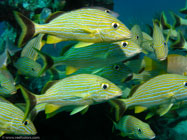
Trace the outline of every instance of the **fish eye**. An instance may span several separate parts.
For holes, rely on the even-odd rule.
[[[32,68],[32,71],[34,71],[34,68]]]
[[[125,48],[126,46],[127,48],[128,42],[122,42],[122,46]]]
[[[185,82],[184,83],[184,87],[187,87],[187,81]]]
[[[142,132],[140,128],[138,128],[138,132],[141,133]]]
[[[164,42],[164,46],[168,45],[166,43],[166,42]]]
[[[26,126],[27,124],[28,126],[28,121],[27,120],[22,123]]]
[[[115,65],[114,68],[115,70],[119,70],[120,68],[120,66],[119,65]]]
[[[110,10],[105,10],[106,13],[110,13]]]
[[[110,86],[106,83],[102,83],[101,87],[103,88],[101,89],[105,89],[104,90],[108,88]]]
[[[118,23],[112,23],[113,28],[116,29],[120,26],[119,25]]]
[[[136,39],[139,39],[139,36],[136,36]]]

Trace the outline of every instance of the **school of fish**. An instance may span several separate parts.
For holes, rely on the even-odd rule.
[[[147,120],[155,116],[163,117],[169,112],[185,106],[187,101],[187,54],[186,56],[187,47],[185,30],[180,26],[187,26],[187,20],[172,12],[171,11],[174,21],[173,27],[168,21],[163,11],[158,19],[153,19],[153,24],[149,26],[150,32],[145,32],[141,26],[137,24],[133,25],[130,30],[127,26],[117,19],[118,14],[108,9],[101,7],[88,7],[66,12],[59,11],[43,17],[39,23],[28,18],[18,11],[13,11],[15,19],[20,27],[21,33],[19,37],[17,47],[7,39],[4,51],[0,56],[0,136],[5,134],[16,135],[37,135],[37,129],[32,122],[39,112],[44,111],[48,119],[61,112],[68,111],[72,115],[79,113],[85,114],[91,105],[106,103],[111,107],[109,118],[112,120],[114,133],[120,132],[121,137],[128,137],[131,139],[153,139],[157,137]],[[26,103],[12,103],[8,98],[19,93],[24,97]],[[53,54],[49,51],[45,51],[45,47],[55,51],[57,45],[61,47],[57,53]],[[187,4],[186,7],[179,11],[183,14],[187,14]],[[35,85],[37,89],[38,93],[33,89],[28,85]],[[137,114],[144,112],[144,119]],[[36,84],[42,81],[42,84]],[[134,110],[131,114],[130,110]]]

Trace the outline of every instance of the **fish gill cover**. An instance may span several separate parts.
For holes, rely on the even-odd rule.
[[[141,1],[137,0],[132,1],[128,0],[33,0],[8,0],[4,1],[0,1],[0,9],[1,13],[0,20],[0,129],[0,137],[4,139],[59,139],[70,140],[74,139],[83,140],[107,140],[138,139],[179,140],[187,139],[186,109],[187,95],[187,48],[186,44],[187,34],[187,1],[183,0],[180,1],[162,0],[155,1],[145,0]]]

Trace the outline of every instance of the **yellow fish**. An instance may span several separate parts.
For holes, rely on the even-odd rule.
[[[162,61],[163,60],[165,60],[168,54],[168,49],[167,42],[166,42],[161,29],[160,28],[156,23],[153,23],[154,27],[153,28],[153,48],[155,52],[156,58]]]
[[[111,101],[111,104],[115,106],[117,108],[116,113],[116,118],[119,119],[120,117],[127,108],[131,107],[135,107],[135,113],[139,113],[149,108],[156,107],[156,106],[160,108],[157,112],[162,116],[167,113],[170,109],[175,103],[180,102],[187,99],[187,77],[182,75],[174,74],[164,74],[155,77],[149,80],[138,87],[133,89],[134,92],[132,96],[126,99],[117,99],[113,101]],[[119,109],[118,105],[119,106],[121,107]]]
[[[128,136],[129,138],[136,139],[153,139],[155,138],[155,134],[151,128],[150,128],[149,124],[142,121],[135,117],[130,115],[125,115],[127,116],[124,116],[120,119],[118,123],[114,123],[116,129],[121,131],[121,134],[123,137]]]
[[[59,38],[60,41],[69,41],[69,40],[95,43],[102,42],[112,42],[119,41],[131,38],[131,33],[127,27],[121,22],[113,16],[101,10],[88,8],[84,8],[65,13],[55,18],[48,23],[44,24],[38,24],[33,22],[29,19],[21,14],[21,13],[14,11],[14,14],[17,21],[21,27],[22,28],[22,32],[19,39],[18,44],[19,47],[23,46],[29,40],[34,36],[40,33],[47,34],[51,36],[55,36],[55,38]]]

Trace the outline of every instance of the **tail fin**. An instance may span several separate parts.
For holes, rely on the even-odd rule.
[[[161,15],[160,21],[163,29],[170,29],[172,27],[170,26],[172,25],[168,24],[166,16],[164,12],[162,12]]]
[[[108,102],[115,108],[115,115],[116,121],[119,121],[122,116],[126,110],[126,106],[124,102],[125,101],[121,101],[124,99],[114,99],[116,100],[112,100]]]
[[[36,96],[32,93],[26,89],[21,85],[19,85],[18,88],[20,88],[24,98],[26,102],[25,114],[24,115],[23,121],[25,121],[28,117],[31,111],[37,103],[36,98]]]
[[[185,7],[185,8],[180,9],[179,12],[183,14],[187,14],[187,0],[186,0]]]
[[[145,71],[151,71],[156,69],[158,64],[157,62],[150,58],[146,56],[144,56],[145,67]]]
[[[185,39],[181,31],[179,31],[177,36],[177,40],[170,45],[171,48],[176,49],[182,49],[184,47],[185,43]]]
[[[40,72],[39,73],[39,77],[41,75],[47,70],[53,67],[54,63],[53,59],[48,55],[47,54],[42,52],[35,48],[32,48],[36,51],[37,51],[43,60],[44,61],[44,65]]]
[[[29,19],[20,13],[16,11],[14,11],[14,14],[15,18],[20,26],[22,30],[21,34],[19,38],[18,45],[18,47],[21,47],[27,43],[25,42],[28,42],[35,34],[35,26],[33,22]]]
[[[179,26],[181,26],[181,22],[180,17],[173,12],[170,12],[172,16],[174,19],[174,26],[173,24],[174,28],[175,28]]]

